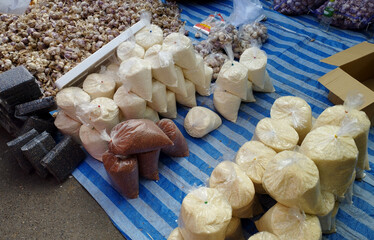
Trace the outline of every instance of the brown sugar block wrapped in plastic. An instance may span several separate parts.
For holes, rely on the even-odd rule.
[[[138,154],[137,153],[137,157],[139,169],[139,174],[140,176],[150,180],[159,180],[158,169],[158,165],[159,157],[161,149],[159,149],[154,151]]]
[[[107,151],[102,155],[104,166],[113,184],[117,191],[127,198],[133,199],[138,197],[139,193],[139,178],[138,163],[137,158],[135,155],[124,157],[126,156],[119,156],[114,154]]]
[[[159,149],[164,147],[173,145],[173,143],[168,137],[153,121],[146,119],[131,119],[118,124],[112,129],[111,134],[111,139],[109,143],[109,151],[115,154],[127,156],[128,155],[148,152]]]
[[[171,157],[185,157],[189,156],[189,152],[188,145],[186,140],[178,128],[172,120],[168,119],[163,119],[156,123],[161,129],[169,138],[173,143],[175,145],[164,147],[162,148],[162,152],[163,152]]]

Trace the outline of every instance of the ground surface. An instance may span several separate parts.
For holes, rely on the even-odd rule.
[[[72,177],[62,184],[58,184],[56,180],[51,177],[47,179],[43,179],[35,174],[26,175],[12,158],[10,152],[7,151],[6,142],[12,139],[0,126],[0,238],[5,239],[109,239],[113,240],[124,239],[120,233],[114,226],[104,211],[82,186]]]

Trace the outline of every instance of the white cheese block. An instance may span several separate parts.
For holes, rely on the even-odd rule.
[[[88,93],[91,97],[91,99],[94,99],[100,97],[113,98],[113,95],[115,91],[116,84],[114,80],[107,74],[102,74],[94,73],[87,76],[83,83],[83,90]]]
[[[89,120],[95,128],[97,130],[100,132],[104,130],[106,130],[109,134],[113,127],[119,123],[119,109],[118,107],[112,99],[107,98],[103,97],[99,97],[92,100],[90,105],[94,107],[90,110],[89,115]]]
[[[187,80],[185,80],[185,84],[187,93],[187,97],[182,96],[184,95],[175,94],[176,96],[176,100],[178,103],[183,105],[187,107],[194,107],[197,105],[196,100],[196,95],[195,86],[191,81]]]
[[[255,129],[255,133],[252,140],[258,140],[260,141],[277,152],[280,152],[286,150],[293,150],[298,143],[299,137],[295,129],[290,126],[286,121],[268,118],[264,118],[259,121]]]
[[[322,189],[333,193],[338,197],[342,197],[348,188],[353,174],[356,163],[356,159],[358,155],[358,150],[352,137],[351,137],[341,133],[340,127],[330,125],[326,125],[318,128],[310,132],[305,138],[300,147],[300,151],[314,161],[318,168],[319,172],[321,185]]]
[[[145,51],[143,47],[142,47],[136,43],[131,41],[126,41],[122,43],[117,47],[117,56],[118,58],[121,62],[126,60],[132,57],[143,58],[144,56]]]
[[[154,122],[158,122],[160,120],[159,117],[158,113],[156,111],[149,107],[146,107],[146,109],[144,115],[144,119],[148,119],[154,121]]]
[[[299,136],[299,145],[305,137],[310,131],[312,127],[312,113],[311,108],[307,102],[301,98],[292,96],[284,96],[276,99],[271,108],[270,113],[272,119],[280,119],[284,120],[296,130]]]
[[[157,80],[163,83],[168,86],[177,87],[178,78],[174,63],[172,54],[169,52],[162,51],[162,46],[158,44],[151,46],[145,53],[144,59],[150,62],[152,69],[152,76]]]
[[[269,75],[268,72],[269,71],[265,71],[264,87],[262,88],[259,87],[255,85],[253,85],[253,91],[260,92],[270,93],[275,92],[275,88],[274,88],[272,80]]]
[[[177,110],[175,94],[172,92],[167,90],[166,92],[167,96],[167,112],[161,113],[159,114],[163,117],[164,117],[168,118],[173,119],[177,117]]]
[[[176,72],[177,76],[177,84],[175,87],[169,86],[167,86],[168,89],[176,94],[177,94],[183,97],[187,97],[188,96],[186,87],[185,80],[182,69],[178,66],[174,65],[175,67]]]
[[[184,240],[224,240],[227,227],[232,217],[232,211],[231,207],[223,195],[218,190],[204,187],[201,187],[187,194],[182,203],[180,215],[180,221],[179,226]]]
[[[194,68],[188,69],[183,69],[183,73],[185,78],[193,82],[195,85],[204,86],[205,80],[205,65],[202,56],[196,53],[196,65]]]
[[[197,138],[201,138],[212,131],[218,128],[222,123],[222,121],[220,117],[214,112],[207,108],[206,108],[198,106],[197,107],[193,107],[187,114],[184,121],[184,125],[185,129],[190,136]]]
[[[242,169],[235,163],[228,161],[223,161],[215,167],[209,179],[209,186],[216,189],[222,193],[226,197],[232,208],[232,215],[236,217],[243,218],[249,218],[253,217],[251,210],[255,193],[255,190],[252,182]]]
[[[220,89],[225,90],[241,98],[242,99],[246,99],[247,97],[248,82],[247,77],[247,70],[244,65],[240,64],[239,62],[233,61],[226,61],[226,62],[222,67],[219,73],[218,77],[216,81],[216,84]]]
[[[102,138],[101,133],[97,131],[94,127],[90,127],[86,125],[82,125],[80,129],[79,134],[83,146],[90,155],[94,158],[100,161],[102,161],[102,154],[108,150],[108,142],[107,142]]]
[[[140,30],[140,31],[135,34],[135,40],[137,44],[141,46],[146,50],[156,44],[162,44],[163,40],[163,32],[161,28],[156,25],[152,24],[146,26]]]
[[[123,82],[122,82],[120,77],[119,76],[118,71],[119,73],[119,65],[115,63],[112,63],[107,66],[105,71],[104,74],[108,75],[115,81],[116,85],[116,89],[118,89],[121,85],[122,87]]]
[[[144,118],[144,116],[146,109],[146,102],[144,99],[133,93],[128,91],[124,86],[121,86],[116,92],[113,97],[114,101],[120,109],[123,117],[125,120],[134,119],[139,119]]]
[[[334,208],[335,200],[333,194],[322,195],[319,178],[319,172],[317,167],[311,159],[300,153],[291,151],[284,151],[279,153],[271,160],[268,163],[262,179],[263,186],[268,194],[278,202],[289,207],[297,207],[306,213],[321,216],[327,215]]]
[[[184,240],[179,227],[176,228],[172,231],[167,239],[168,240]]]
[[[158,112],[167,112],[167,102],[166,87],[163,83],[154,80],[152,83],[152,101],[147,101],[147,105],[151,108]]]
[[[271,233],[264,231],[263,232],[259,232],[251,236],[248,240],[279,240],[279,238],[275,235]]]
[[[247,91],[247,95],[246,99],[242,99],[243,102],[254,102],[256,101],[254,96],[253,93],[253,86],[252,82],[248,81]]]
[[[262,89],[264,88],[265,84],[265,74],[267,62],[267,57],[266,53],[257,47],[252,47],[245,50],[240,57],[240,63],[241,63],[247,67],[248,71],[248,78],[253,84]]]
[[[346,116],[353,120],[354,119],[358,120],[356,124],[358,128],[353,137],[357,146],[359,153],[357,161],[356,169],[357,173],[357,178],[361,179],[364,175],[363,170],[369,170],[368,150],[367,144],[368,140],[368,136],[370,128],[370,121],[365,112],[354,109],[350,109],[342,105],[335,105],[337,106],[330,107],[324,110],[316,120],[315,124],[313,125],[313,129],[326,125],[331,125],[340,126]]]
[[[163,42],[162,46],[162,50],[171,52],[173,55],[174,63],[182,68],[187,69],[192,69],[196,67],[196,56],[191,40],[187,37],[180,33],[172,33],[166,37]]]
[[[82,104],[86,104],[90,102],[91,101],[91,97],[79,87],[69,87],[61,90],[57,93],[56,98],[56,102],[59,108],[63,110],[66,115],[77,121],[80,121],[76,113],[78,106]]]
[[[77,143],[81,144],[81,142],[79,136],[79,131],[82,124],[82,123],[75,120],[66,115],[63,110],[60,110],[57,115],[55,119],[54,124],[59,130],[62,134],[72,136],[72,137]]]
[[[240,218],[236,217],[232,217],[227,228],[225,236],[225,240],[244,240],[243,232],[241,223]]]
[[[235,162],[245,171],[247,175],[252,181],[254,185],[256,192],[262,194],[267,194],[262,185],[262,181],[263,175],[265,171],[265,168],[269,161],[275,157],[276,153],[274,150],[269,147],[258,141],[249,141],[241,146],[236,155]]]
[[[213,74],[213,69],[205,64],[204,65],[204,70],[205,76],[203,84],[199,85],[195,85],[195,86],[197,93],[201,95],[202,96],[208,96],[211,94],[210,91],[210,87]]]
[[[214,93],[213,97],[213,101],[215,109],[225,118],[230,121],[235,122],[236,122],[241,102],[241,98],[237,96],[225,91],[221,91],[221,90],[217,88]]]
[[[131,58],[122,62],[119,69],[119,74],[123,82],[125,87],[135,93],[139,96],[148,101],[152,100],[152,79],[151,66],[149,62],[145,60],[138,58]]]
[[[312,215],[302,213],[299,209],[293,208],[289,208],[279,203],[277,203],[264,214],[259,220],[255,222],[256,227],[260,232],[265,231],[272,233],[278,236],[280,240],[318,240],[322,239],[322,235],[320,223],[317,217]]]

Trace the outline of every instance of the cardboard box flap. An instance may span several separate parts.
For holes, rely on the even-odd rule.
[[[374,44],[372,44],[367,42],[363,42],[350,48],[340,52],[327,58],[321,60],[321,62],[323,62],[331,65],[340,66],[358,59],[366,55],[370,54],[374,52]]]

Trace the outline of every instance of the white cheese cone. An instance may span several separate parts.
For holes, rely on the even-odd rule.
[[[195,85],[195,86],[197,93],[201,95],[202,96],[208,96],[211,94],[210,89],[211,82],[213,73],[213,69],[205,64],[204,65],[204,70],[205,74],[204,83],[201,85]]]
[[[218,190],[204,187],[201,187],[186,195],[182,203],[180,215],[180,230],[184,240],[224,240],[227,227],[231,219],[232,215],[231,207],[225,198]]]
[[[255,129],[255,132],[252,140],[256,140],[260,141],[277,152],[280,152],[286,150],[293,150],[298,143],[299,137],[295,129],[290,126],[287,122],[283,120],[279,120],[268,118],[264,118],[259,121]]]
[[[137,95],[133,93],[128,91],[125,87],[121,86],[116,92],[114,95],[114,101],[120,109],[123,117],[125,120],[134,119],[139,119],[144,118],[144,116],[146,109],[146,101]]]
[[[187,37],[180,33],[172,33],[166,37],[162,45],[162,49],[165,51],[170,51],[173,55],[174,63],[182,68],[187,69],[192,69],[196,67],[196,56],[191,40]]]
[[[121,79],[118,74],[119,69],[119,65],[115,63],[110,63],[106,68],[106,72],[105,70],[104,74],[108,75],[115,81],[116,85],[116,89],[118,89],[121,85],[122,87],[123,81],[122,83]]]
[[[241,223],[240,218],[236,217],[232,217],[231,221],[230,221],[226,231],[225,238],[225,240],[244,240],[243,232]]]
[[[222,121],[220,117],[214,112],[207,108],[206,108],[198,106],[197,107],[193,107],[187,114],[184,121],[184,125],[185,129],[190,136],[197,138],[201,138],[212,131],[218,128],[222,123]]]
[[[354,139],[358,149],[359,153],[357,161],[356,170],[357,171],[356,176],[359,180],[364,177],[363,170],[369,170],[368,150],[367,146],[368,138],[370,127],[370,121],[365,112],[354,109],[350,109],[342,105],[335,105],[337,106],[330,107],[324,110],[316,120],[313,126],[313,130],[321,126],[328,125],[341,126],[342,122],[346,116],[353,119],[357,119],[357,124],[360,129],[352,136]]]
[[[173,58],[171,53],[162,51],[162,46],[158,44],[151,46],[145,53],[144,59],[150,62],[152,69],[152,76],[157,80],[163,83],[168,86],[177,87],[178,78],[174,63]]]
[[[214,188],[221,192],[225,196],[232,208],[232,214],[234,217],[245,218],[249,218],[253,217],[251,209],[253,203],[255,192],[255,190],[252,182],[242,169],[235,163],[228,161],[223,161],[215,167],[209,179],[209,187]]]
[[[108,150],[108,142],[107,142],[102,138],[101,133],[96,130],[95,128],[84,125],[82,125],[80,129],[79,134],[83,146],[90,155],[94,158],[100,161],[102,161],[102,154]]]
[[[137,44],[141,46],[146,50],[156,44],[162,44],[163,40],[163,32],[161,28],[156,25],[153,24],[149,24],[151,25],[146,26],[140,30],[140,31],[135,34],[135,40]]]
[[[217,88],[214,93],[213,97],[213,101],[215,109],[225,118],[230,121],[235,122],[236,122],[241,102],[241,99],[237,96],[230,93],[229,92],[221,91]]]
[[[271,108],[270,113],[272,119],[279,119],[284,120],[296,130],[299,136],[299,145],[310,131],[312,127],[312,113],[311,108],[308,103],[304,100],[298,97],[288,96],[284,96],[286,97],[281,97],[277,99],[273,104]]]
[[[271,79],[267,71],[265,71],[264,86],[265,87],[261,88],[255,85],[253,85],[253,91],[260,92],[270,93],[275,92],[275,88],[274,87]]]
[[[122,62],[119,69],[119,74],[123,82],[125,87],[135,93],[139,96],[148,101],[151,101],[152,97],[152,79],[151,66],[149,62],[145,60],[138,58],[131,58]]]
[[[181,96],[183,95],[176,94],[176,100],[178,103],[183,105],[187,107],[193,107],[197,106],[196,99],[196,95],[195,86],[191,81],[187,80],[185,80],[185,84],[187,93],[187,97]]]
[[[242,99],[246,99],[247,97],[248,80],[247,79],[247,69],[243,65],[238,62],[234,61],[227,61],[222,67],[220,71],[217,79],[216,84],[219,88],[227,91],[241,98]]]
[[[172,231],[167,239],[168,240],[184,240],[179,227],[176,228]]]
[[[258,88],[263,89],[265,85],[265,74],[267,62],[267,58],[266,53],[257,47],[253,47],[246,49],[240,57],[240,63],[241,63],[247,67],[248,71],[248,78],[252,83],[258,87]]]
[[[182,69],[178,66],[175,65],[175,69],[177,74],[177,83],[176,87],[167,86],[168,89],[176,94],[177,94],[183,97],[187,97],[188,96],[186,86],[185,80]]]
[[[56,98],[56,102],[59,108],[63,110],[65,114],[72,118],[73,119],[80,122],[79,118],[77,116],[76,112],[79,105],[88,103],[91,101],[91,97],[79,87],[69,87],[61,90],[57,93]]]
[[[158,113],[156,111],[149,107],[146,107],[145,113],[144,115],[144,119],[148,119],[153,121],[154,122],[158,122],[160,120],[159,117]]]
[[[153,81],[152,86],[152,101],[148,101],[147,104],[147,105],[153,109],[158,112],[167,112],[167,103],[166,86],[160,82],[156,81]]]
[[[244,102],[254,102],[256,101],[253,94],[253,86],[252,82],[248,81],[247,91],[247,95],[246,99],[241,100]]]
[[[279,153],[271,160],[268,163],[262,179],[263,186],[268,194],[278,202],[286,206],[299,208],[306,213],[321,216],[327,215],[333,209],[335,202],[334,195],[330,193],[322,195],[319,178],[319,172],[317,167],[311,159],[300,153],[291,151],[284,151]]]
[[[144,58],[145,51],[143,47],[142,47],[136,43],[131,41],[125,41],[118,46],[116,51],[117,55],[118,58],[121,62],[131,58],[131,57]]]
[[[279,238],[275,235],[271,233],[264,231],[263,232],[259,232],[251,236],[248,240],[279,240]]]
[[[279,203],[277,203],[264,214],[259,220],[255,222],[256,227],[260,232],[265,231],[272,233],[278,236],[280,240],[307,240],[318,240],[322,239],[322,235],[321,228],[318,218],[315,216],[307,214],[303,214],[299,209],[293,208],[289,208]]]
[[[265,171],[265,168],[270,160],[271,160],[275,157],[276,153],[274,150],[269,147],[258,141],[250,141],[242,145],[238,151],[236,155],[235,162],[244,170],[247,175],[252,181],[254,185],[256,192],[262,194],[267,194],[263,187],[262,184],[263,175]]]
[[[164,117],[168,118],[173,119],[177,117],[177,110],[175,94],[172,92],[167,90],[167,112],[161,113],[159,114],[163,117]]]
[[[59,130],[62,134],[71,136],[77,143],[81,144],[81,141],[79,137],[79,131],[82,124],[82,123],[75,120],[66,115],[63,110],[60,110],[58,113],[54,122],[54,124]]]
[[[116,84],[114,80],[109,76],[111,75],[94,73],[87,76],[83,83],[83,90],[88,93],[91,97],[91,99],[94,99],[100,97],[113,98],[113,95],[115,91]]]
[[[195,85],[204,86],[205,80],[205,65],[202,56],[196,53],[196,65],[194,68],[190,69],[183,69],[183,73],[185,78],[193,82]]]
[[[300,148],[300,151],[314,161],[318,168],[322,190],[331,192],[338,197],[342,197],[348,188],[349,187],[356,163],[356,159],[358,154],[358,150],[352,137],[346,136],[340,134],[340,127],[330,125],[326,125],[318,128],[310,132],[305,138]]]
[[[89,115],[90,121],[95,128],[96,129],[100,132],[104,130],[106,130],[109,134],[113,127],[119,123],[119,109],[118,107],[112,99],[107,98],[103,97],[99,97],[91,101],[91,105],[95,106],[94,107],[89,113]]]

